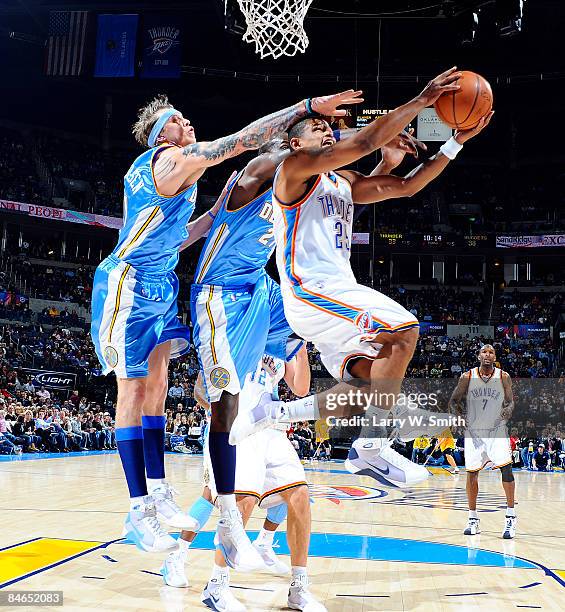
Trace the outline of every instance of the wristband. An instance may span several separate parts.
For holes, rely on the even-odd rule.
[[[208,216],[210,216],[212,220],[215,220],[216,217],[217,216],[210,211],[207,211]]]
[[[312,98],[308,98],[304,100],[306,109],[308,115],[314,117],[320,117],[321,115],[312,109]]]
[[[463,147],[463,145],[457,142],[454,137],[452,137],[440,147],[440,152],[451,160],[453,160],[461,150]]]

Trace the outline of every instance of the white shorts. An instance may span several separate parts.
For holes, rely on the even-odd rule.
[[[279,494],[292,488],[307,484],[304,469],[296,452],[286,436],[286,432],[273,429],[268,429],[254,434],[250,436],[237,445],[237,456],[235,486],[235,493],[241,495],[250,495],[257,498],[261,507],[268,508],[278,505],[284,501]],[[217,495],[207,443],[204,450],[204,484],[210,488],[214,500]]]
[[[374,341],[377,334],[402,331],[419,326],[416,317],[402,306],[384,294],[350,280],[345,280],[338,287],[339,279],[321,279],[299,286],[282,286],[283,299],[286,318],[295,333],[305,340],[313,342],[320,353],[323,364],[334,378],[346,380],[352,378],[347,371],[347,362],[356,357],[376,358],[383,345]]]
[[[494,468],[499,468],[512,463],[512,456],[510,442],[508,438],[499,437],[475,438],[466,436],[464,443],[465,467],[468,472],[475,472],[479,471],[488,465]]]

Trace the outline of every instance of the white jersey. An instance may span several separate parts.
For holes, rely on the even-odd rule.
[[[285,374],[286,365],[283,360],[264,354],[255,371],[247,375],[245,382],[239,396],[239,410],[245,412],[251,411],[257,404],[262,394],[269,393],[278,399],[278,386]]]
[[[354,210],[350,182],[335,172],[320,174],[310,189],[298,202],[288,205],[277,198],[277,172],[273,182],[274,229],[277,249],[276,254],[277,263],[283,295],[291,290],[300,292],[302,286],[313,288],[316,282],[332,279],[334,283],[356,283],[355,278],[351,269],[350,256]]]
[[[499,428],[502,423],[501,414],[504,401],[504,389],[502,379],[502,370],[498,368],[494,368],[492,376],[488,379],[480,376],[479,368],[474,368],[470,371],[469,384],[467,394],[467,426],[478,432],[491,432]]]

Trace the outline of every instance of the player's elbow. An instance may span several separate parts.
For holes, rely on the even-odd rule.
[[[419,190],[418,186],[414,182],[410,180],[403,180],[399,188],[400,194],[399,192],[399,197],[405,197],[409,198],[414,196]]]

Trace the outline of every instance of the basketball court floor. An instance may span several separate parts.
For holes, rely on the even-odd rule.
[[[330,611],[470,610],[565,609],[565,473],[516,472],[518,531],[515,541],[503,541],[504,501],[498,472],[482,472],[479,501],[482,534],[469,538],[462,534],[467,518],[464,472],[456,477],[436,467],[427,483],[409,490],[380,487],[373,480],[348,474],[340,462],[306,464],[311,489],[313,517],[310,568],[313,590]],[[201,609],[200,594],[211,568],[214,518],[190,549],[190,590],[165,587],[160,576],[161,555],[143,553],[119,537],[127,508],[126,488],[117,455],[113,452],[16,458],[0,457],[0,591],[29,590],[63,590],[65,610],[88,610],[129,611],[138,610],[189,611]],[[251,611],[284,610],[288,579],[263,575],[231,574],[234,593]],[[168,478],[179,491],[178,501],[187,508],[201,490],[201,457],[167,454]],[[265,513],[258,509],[248,527],[251,531],[259,529]],[[283,525],[276,541],[280,555],[287,554]]]

